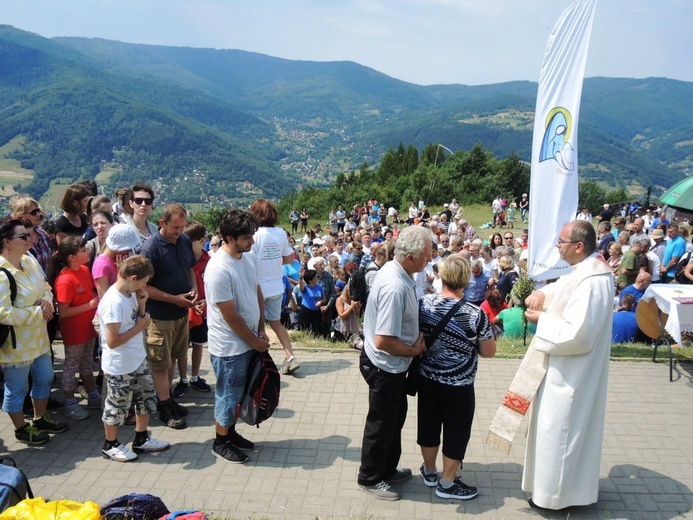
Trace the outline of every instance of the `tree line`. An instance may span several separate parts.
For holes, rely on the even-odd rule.
[[[414,145],[404,146],[401,142],[397,149],[390,148],[376,169],[364,163],[359,170],[339,174],[329,189],[309,188],[288,194],[280,203],[280,214],[287,214],[294,208],[307,208],[313,215],[326,215],[340,204],[347,208],[373,198],[389,206],[394,205],[404,217],[410,203],[423,199],[431,206],[439,206],[455,197],[461,205],[488,204],[499,194],[511,200],[519,200],[522,194],[529,192],[530,180],[530,166],[513,152],[503,159],[497,159],[493,154],[478,143],[468,150],[458,150],[451,154],[438,143],[430,143],[420,152]],[[580,207],[587,206],[593,213],[597,213],[604,203],[614,203],[633,200],[633,196],[620,189],[608,191],[594,182],[582,181],[579,188]]]

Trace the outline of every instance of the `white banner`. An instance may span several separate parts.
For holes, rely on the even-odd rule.
[[[544,280],[556,278],[568,272],[568,264],[560,259],[556,243],[561,227],[575,218],[578,202],[578,118],[585,66],[596,0],[577,0],[564,11],[550,35],[541,70],[535,115],[531,169],[528,271],[533,280]]]

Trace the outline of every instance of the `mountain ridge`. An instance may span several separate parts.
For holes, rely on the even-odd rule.
[[[49,38],[0,25],[0,96],[0,146],[21,135],[28,143],[12,156],[34,171],[33,195],[43,192],[54,177],[94,176],[106,163],[116,171],[113,182],[125,183],[141,175],[179,186],[177,195],[208,202],[224,200],[224,190],[232,194],[231,199],[243,196],[232,186],[248,181],[267,196],[276,197],[300,185],[327,186],[340,173],[379,163],[384,153],[401,142],[422,148],[432,142],[466,150],[478,142],[500,157],[516,152],[524,160],[529,160],[537,83],[517,81],[488,85],[414,85],[352,62],[321,62],[286,60],[248,51],[159,46],[70,37]],[[693,113],[693,84],[664,78],[595,78],[585,79],[580,124],[580,176],[612,186],[644,190],[649,185],[660,191],[693,171],[693,145],[687,137],[693,130],[682,114]],[[204,180],[196,187],[179,179],[194,174]],[[52,165],[44,150],[49,149],[59,164]]]

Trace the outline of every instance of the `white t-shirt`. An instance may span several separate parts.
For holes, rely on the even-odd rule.
[[[293,251],[288,241],[285,231],[277,227],[259,227],[254,236],[254,243],[252,247],[257,263],[259,275],[259,281],[262,289],[263,295],[266,298],[278,295],[284,293],[284,287],[282,281],[283,270],[282,267],[282,257],[292,255]]]
[[[111,286],[104,295],[99,304],[98,309],[102,350],[101,365],[104,373],[112,375],[123,375],[135,372],[146,357],[144,342],[144,330],[125,343],[114,349],[109,348],[106,339],[106,325],[110,323],[120,323],[119,334],[123,334],[135,327],[138,313],[138,304],[135,294],[128,296],[123,295],[115,286]]]
[[[210,260],[205,271],[205,292],[207,304],[208,346],[209,353],[219,357],[226,357],[239,355],[252,349],[251,345],[241,338],[231,329],[221,313],[217,304],[233,300],[236,311],[252,331],[257,333],[260,317],[260,310],[257,297],[258,273],[254,252],[243,253],[241,259],[236,259],[221,248]]]

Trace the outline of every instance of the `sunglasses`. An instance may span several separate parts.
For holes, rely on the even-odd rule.
[[[135,197],[137,198],[133,198],[133,202],[137,205],[139,205],[143,204],[148,205],[148,206],[153,204],[153,199],[151,198],[147,198]]]
[[[17,238],[21,239],[25,241],[29,240],[30,236],[30,234],[28,233],[21,233],[23,234],[14,235],[10,238]]]
[[[42,214],[42,210],[38,208],[36,208],[31,211],[27,213],[33,216],[38,216]]]
[[[506,240],[510,240],[514,238],[513,236],[506,236],[504,237]]]

